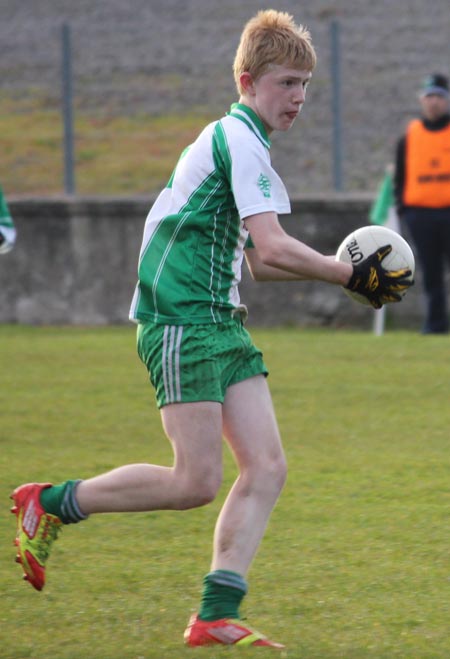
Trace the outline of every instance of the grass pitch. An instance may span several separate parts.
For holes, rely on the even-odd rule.
[[[291,472],[249,577],[250,589],[243,612],[250,624],[288,645],[278,656],[300,659],[446,659],[450,656],[448,554],[450,385],[448,337],[424,337],[397,331],[378,338],[368,333],[294,330],[252,330],[271,370],[270,382]],[[159,417],[144,367],[137,361],[133,328],[37,328],[0,326],[1,493],[0,614],[0,656],[4,659],[115,659],[218,658],[231,656],[228,648],[192,650],[183,646],[182,633],[190,613],[198,607],[203,574],[208,570],[214,521],[236,469],[226,452],[224,485],[216,502],[197,511],[95,516],[85,523],[65,528],[50,557],[47,586],[40,594],[21,581],[21,567],[14,565],[14,517],[9,514],[8,496],[13,487],[29,480],[60,481],[68,477],[87,477],[127,462],[147,461],[170,464],[171,453],[161,431]],[[274,652],[257,649],[231,652],[245,656]]]

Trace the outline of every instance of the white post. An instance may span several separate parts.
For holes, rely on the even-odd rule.
[[[386,315],[386,304],[380,309],[374,311],[373,331],[376,336],[380,336],[384,334],[385,329]],[[388,212],[388,216],[384,226],[393,230],[400,234],[401,234],[399,220],[395,208],[391,206]]]
[[[374,310],[374,314],[373,331],[376,336],[380,336],[384,334],[386,314],[386,306],[384,305],[380,310]]]

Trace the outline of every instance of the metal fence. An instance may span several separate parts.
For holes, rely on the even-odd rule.
[[[112,115],[139,113],[160,115],[199,111],[224,112],[236,96],[230,68],[243,23],[260,8],[260,0],[209,0],[134,0],[126,8],[117,0],[42,1],[18,3],[14,0],[0,0],[0,30],[2,97],[38,97],[40,106],[62,109],[65,175],[61,185],[67,191],[77,191],[77,117],[81,113]],[[273,162],[292,194],[325,190],[366,191],[374,190],[387,163],[392,159],[394,145],[407,120],[416,112],[416,91],[423,75],[435,70],[449,71],[450,16],[447,0],[408,6],[388,0],[343,0],[338,4],[317,2],[301,8],[295,0],[286,0],[281,7],[310,28],[318,55],[318,63],[301,117],[289,134],[277,136]]]

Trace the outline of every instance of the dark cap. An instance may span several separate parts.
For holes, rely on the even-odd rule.
[[[434,95],[434,94],[449,98],[449,81],[446,76],[441,74],[435,73],[427,76],[424,80],[421,88],[420,95],[423,96]]]

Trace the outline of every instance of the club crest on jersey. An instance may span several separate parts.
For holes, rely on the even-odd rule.
[[[269,198],[271,197],[271,184],[270,180],[267,176],[262,173],[261,173],[259,177],[257,182],[259,187],[263,193],[264,197]]]

